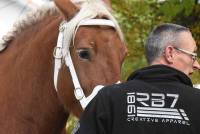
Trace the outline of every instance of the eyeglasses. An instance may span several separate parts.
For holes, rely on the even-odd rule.
[[[197,54],[198,53],[190,52],[188,51],[180,48],[174,47],[175,49],[190,56],[192,57],[193,61],[196,61],[198,57]]]

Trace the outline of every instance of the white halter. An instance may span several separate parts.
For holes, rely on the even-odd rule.
[[[84,94],[80,84],[71,58],[70,52],[68,47],[67,50],[65,49],[64,32],[65,30],[69,30],[66,28],[69,28],[69,22],[63,21],[65,22],[61,23],[59,30],[59,34],[58,38],[57,45],[54,50],[55,63],[54,72],[54,85],[57,92],[57,86],[58,74],[62,64],[64,58],[65,65],[69,68],[74,86],[74,93],[77,100],[79,100],[82,107],[84,109],[91,100],[95,97],[98,92],[103,86],[101,85],[97,85],[89,96],[87,98]],[[74,38],[77,30],[79,26],[83,26],[98,25],[103,25],[110,26],[115,28],[115,27],[114,23],[110,20],[102,19],[84,19],[78,23],[76,29],[74,33],[73,42],[71,43],[74,43]]]

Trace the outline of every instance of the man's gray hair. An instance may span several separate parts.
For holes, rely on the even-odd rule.
[[[168,23],[164,23],[154,28],[147,39],[146,43],[145,44],[145,53],[148,64],[151,64],[154,60],[162,55],[165,48],[169,45],[173,45],[177,47],[178,47],[178,35],[182,32],[189,32],[191,31],[187,28],[186,27],[175,24]]]

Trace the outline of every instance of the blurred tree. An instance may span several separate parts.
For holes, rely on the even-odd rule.
[[[156,23],[156,16],[155,12],[159,9],[159,4],[155,1],[157,0],[147,0],[149,1],[143,0],[112,0],[113,9],[116,17],[121,25],[123,30],[124,31],[128,46],[129,53],[124,63],[123,68],[123,72],[122,76],[124,80],[125,80],[130,73],[131,72],[136,69],[140,68],[146,65],[146,61],[144,55],[144,50],[143,48],[145,40],[149,32]]]
[[[174,18],[175,17],[179,14],[183,15],[181,16],[186,16],[190,15],[192,11],[195,4],[195,1],[193,0],[168,0],[162,3],[161,4],[160,8],[158,12],[158,15],[159,13],[161,17],[162,16],[163,21],[167,21],[171,22]]]

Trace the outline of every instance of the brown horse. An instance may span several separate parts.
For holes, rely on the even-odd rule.
[[[127,51],[122,35],[118,25],[103,2],[99,0],[91,0],[91,2],[87,2],[82,6],[80,10],[69,0],[55,0],[57,7],[53,6],[49,8],[43,8],[44,11],[37,10],[36,13],[28,15],[24,20],[20,21],[13,31],[6,36],[1,42],[0,47],[0,78],[0,134],[59,134],[65,126],[68,117],[71,112],[79,117],[82,110],[80,103],[75,99],[77,98],[80,100],[85,97],[90,95],[96,85],[106,85],[114,83],[120,80],[120,72],[121,66]],[[84,97],[80,96],[81,89],[77,91],[78,96],[74,97],[74,88],[77,85],[73,83],[77,80],[83,90]],[[72,66],[68,65],[68,60],[72,60],[75,70],[75,75],[78,79],[70,73],[74,71]],[[59,29],[59,25],[64,19],[68,22],[63,22]],[[59,34],[58,43],[56,42]]]

